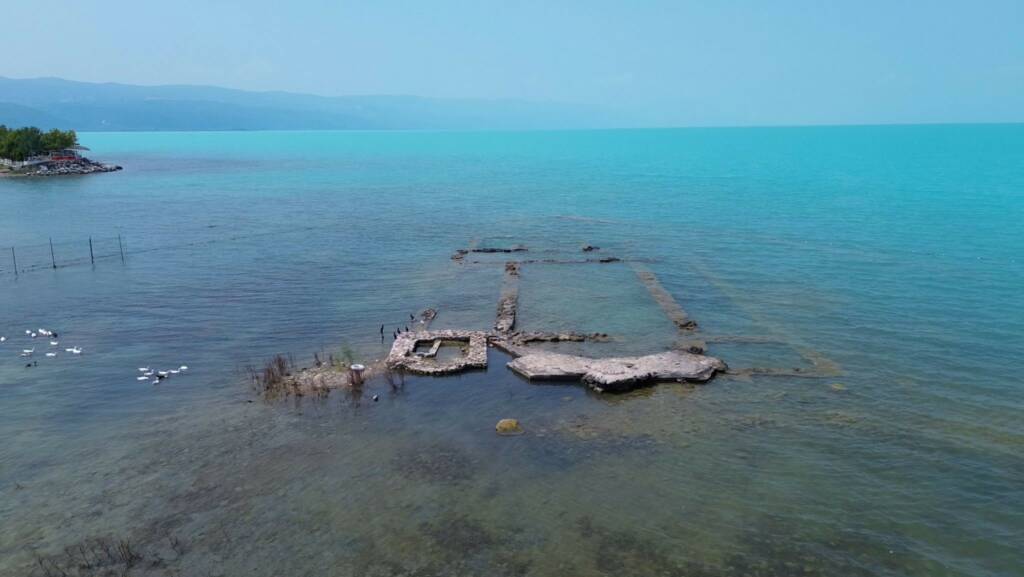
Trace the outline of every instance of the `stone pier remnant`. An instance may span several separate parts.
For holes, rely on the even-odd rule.
[[[502,333],[508,333],[514,328],[518,303],[518,297],[519,263],[510,261],[505,264],[505,268],[504,281],[501,296],[498,303],[496,321],[494,327],[497,332]]]
[[[522,245],[516,245],[509,247],[484,247],[480,248],[473,244],[469,248],[457,249],[453,254],[451,259],[457,261],[463,260],[465,256],[471,253],[488,254],[515,253],[525,252],[529,249]]]
[[[714,357],[693,354],[680,351],[669,351],[661,353],[636,357],[615,357],[599,359],[554,353],[540,352],[526,354],[510,362],[507,367],[530,380],[541,379],[550,380],[567,379],[578,380],[600,392],[624,392],[648,384],[667,381],[686,382],[706,382],[719,371],[724,371],[728,368],[723,361]]]
[[[437,314],[437,310],[431,308],[427,308],[421,312],[418,316],[418,321],[420,325],[418,330],[427,330],[432,321],[436,318]]]
[[[504,253],[525,252],[529,249],[522,245],[516,245],[507,248],[497,247],[476,248],[470,249],[470,252],[481,253]]]

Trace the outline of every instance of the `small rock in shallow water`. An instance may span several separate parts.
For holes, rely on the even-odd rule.
[[[501,435],[515,435],[522,434],[523,431],[519,423],[516,419],[510,419],[502,419],[497,423],[496,428],[497,433]]]
[[[834,383],[830,385],[830,388],[835,391],[843,391],[847,388],[844,384],[840,383]]]

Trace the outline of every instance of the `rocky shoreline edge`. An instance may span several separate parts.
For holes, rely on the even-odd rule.
[[[123,170],[122,166],[96,162],[82,157],[80,160],[42,163],[19,169],[0,170],[0,176],[17,177],[23,176],[27,177],[44,176],[81,175],[99,173],[114,172]]]

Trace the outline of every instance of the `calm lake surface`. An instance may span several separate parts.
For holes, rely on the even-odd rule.
[[[1024,562],[1024,125],[483,133],[226,133],[82,134],[93,158],[125,166],[123,173],[46,179],[0,179],[0,369],[0,575],[99,575],[125,565],[101,553],[103,539],[132,544],[132,575],[329,575],[1016,576]],[[372,382],[361,396],[338,391],[326,398],[262,402],[249,387],[243,368],[283,352],[308,365],[314,351],[350,349],[362,360],[384,356],[393,329],[427,306],[440,311],[433,328],[489,328],[501,287],[501,261],[460,265],[449,258],[458,247],[520,244],[542,255],[577,255],[582,244],[599,245],[603,254],[640,260],[701,326],[696,337],[756,337],[764,343],[712,342],[708,349],[735,367],[806,368],[810,358],[835,363],[842,374],[826,378],[724,376],[700,387],[666,384],[623,396],[599,396],[572,384],[531,384],[510,373],[495,350],[488,371],[441,379],[408,378],[401,390]],[[520,289],[520,327],[608,332],[615,342],[595,346],[594,354],[657,352],[680,338],[627,262],[604,265],[524,265]],[[170,368],[184,364],[190,369],[157,386],[136,379],[139,367]],[[492,427],[505,416],[521,420],[525,435],[499,438]],[[101,256],[115,255],[119,233],[128,253],[88,264],[88,236]],[[58,347],[24,333],[41,327],[59,331]],[[48,240],[53,237],[56,261],[85,263],[52,269]],[[27,271],[13,275],[9,246]]]

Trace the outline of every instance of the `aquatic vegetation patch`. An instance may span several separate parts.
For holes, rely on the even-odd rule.
[[[76,544],[65,547],[61,553],[47,555],[36,553],[34,557],[33,575],[44,577],[124,577],[139,575],[167,574],[188,550],[188,546],[178,537],[168,533],[165,541],[143,545],[128,539],[117,539],[109,537],[98,537],[85,539]]]
[[[445,444],[433,444],[425,446],[421,445],[406,448],[400,451],[392,460],[392,466],[394,470],[407,479],[437,483],[458,483],[467,481],[475,476],[478,466],[468,453],[456,446]]]
[[[430,550],[439,556],[442,565],[448,569],[445,574],[460,575],[486,574],[507,577],[519,577],[528,574],[532,561],[517,554],[515,531],[503,531],[490,528],[481,522],[464,515],[451,515],[429,522],[424,522],[419,527],[420,532],[425,536],[430,546]]]
[[[361,577],[463,577],[469,575],[486,575],[490,577],[523,577],[529,574],[533,563],[516,543],[517,531],[496,530],[477,520],[464,515],[448,515],[408,528],[410,533],[401,537],[404,548],[400,557],[382,540],[363,538],[357,552],[349,562],[351,574]]]
[[[650,454],[656,452],[660,446],[658,441],[652,435],[645,433],[628,433],[591,425],[591,419],[585,415],[580,415],[570,421],[552,426],[539,428],[532,433],[523,450],[530,456],[531,461],[539,462],[557,472],[564,472],[566,468],[604,458],[621,458],[626,455],[637,454]]]
[[[266,362],[261,370],[250,366],[248,370],[253,388],[265,398],[276,398],[282,396],[287,396],[290,392],[288,377],[290,377],[293,365],[292,360],[285,356],[278,354]]]
[[[826,577],[836,575],[855,577],[866,577],[879,574],[883,568],[897,571],[893,574],[934,574],[934,571],[916,571],[900,566],[900,556],[880,542],[872,542],[857,536],[852,531],[834,532],[822,532],[796,521],[766,515],[756,519],[745,528],[739,539],[740,550],[724,557],[721,562],[724,569],[708,575],[727,574],[749,575],[753,577]],[[887,561],[879,564],[879,560]]]
[[[612,529],[596,524],[588,514],[577,518],[576,527],[578,534],[594,548],[593,562],[597,570],[604,575],[653,575],[669,577],[681,577],[694,575],[687,568],[687,563],[673,559],[665,547],[655,542],[647,536],[630,531]]]
[[[828,577],[838,575],[857,577],[882,574],[891,571],[895,574],[934,574],[935,567],[912,569],[907,558],[879,542],[870,542],[850,532],[836,533],[822,532],[812,527],[802,527],[798,522],[766,516],[755,519],[745,527],[723,556],[701,550],[675,549],[672,528],[661,528],[666,535],[663,540],[641,533],[600,525],[588,514],[576,519],[575,528],[578,535],[594,549],[593,559],[598,573],[606,575],[655,575],[673,577]]]

